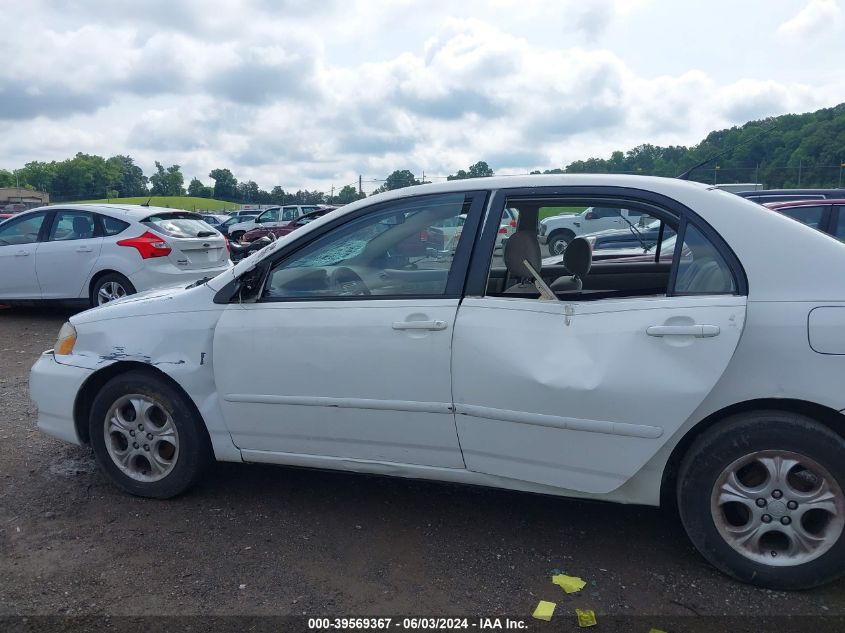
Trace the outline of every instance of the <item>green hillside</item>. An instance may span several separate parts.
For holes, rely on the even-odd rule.
[[[149,200],[150,206],[162,207],[194,211],[221,211],[237,209],[238,204],[211,199],[187,196],[144,196],[140,197],[132,197],[77,201],[71,204],[98,203],[125,204],[143,204]]]

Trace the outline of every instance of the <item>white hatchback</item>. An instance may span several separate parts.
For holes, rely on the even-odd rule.
[[[71,301],[97,306],[134,293],[164,286],[185,285],[206,277],[213,277],[232,267],[225,238],[196,214],[170,209],[130,205],[57,205],[32,210],[15,216],[0,225],[0,302],[33,301]]]
[[[576,175],[491,178],[409,187],[350,204],[287,235],[205,284],[132,297],[74,316],[32,369],[30,388],[43,432],[73,443],[90,443],[105,473],[124,490],[147,497],[170,498],[196,483],[211,460],[272,463],[424,478],[618,502],[676,507],[693,544],[714,566],[743,581],[777,588],[801,588],[828,582],[845,572],[845,324],[845,244],[739,197],[698,183],[638,176]],[[593,261],[588,240],[574,238],[559,261],[542,265],[537,233],[539,211],[546,206],[607,205],[609,201],[662,223],[654,252],[623,260]],[[429,248],[433,227],[461,222],[454,254]],[[519,221],[501,256],[493,254],[505,210],[517,208]],[[677,242],[665,258],[663,237]]]

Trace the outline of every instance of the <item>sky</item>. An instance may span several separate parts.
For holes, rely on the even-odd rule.
[[[187,183],[193,176],[210,185],[209,170],[227,166],[239,180],[254,180],[263,188],[331,190],[364,178],[364,191],[371,191],[394,169],[407,169],[435,180],[484,159],[500,175],[547,169],[645,143],[694,145],[710,131],[787,112],[805,112],[845,102],[845,0],[425,0],[222,0],[0,0],[4,25],[0,48],[0,168],[12,170],[31,160],[62,160],[80,152],[103,155],[128,154],[150,175],[156,162],[181,165]]]

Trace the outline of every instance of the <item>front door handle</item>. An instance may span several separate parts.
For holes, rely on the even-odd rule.
[[[704,325],[694,324],[692,325],[657,325],[651,326],[646,329],[646,333],[650,336],[658,337],[671,336],[690,336],[698,338],[716,337],[720,332],[719,326],[713,325]]]
[[[445,330],[447,327],[447,322],[442,320],[434,320],[432,321],[397,321],[392,323],[392,328],[396,330],[427,330],[436,331]]]

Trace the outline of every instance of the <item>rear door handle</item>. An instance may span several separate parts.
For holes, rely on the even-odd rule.
[[[88,253],[93,252],[93,249],[90,247],[81,246],[76,249],[76,252],[83,253]]]
[[[19,252],[18,250],[15,254],[16,257],[20,257],[29,256],[30,254],[30,252],[29,251],[21,250]]]
[[[646,333],[650,336],[656,337],[673,336],[692,336],[698,338],[716,337],[720,332],[719,326],[713,325],[702,325],[694,324],[692,325],[657,325],[651,326],[646,329]]]
[[[397,321],[392,323],[392,328],[396,330],[427,330],[436,331],[445,330],[447,327],[447,322],[442,320],[434,320],[432,321]]]

